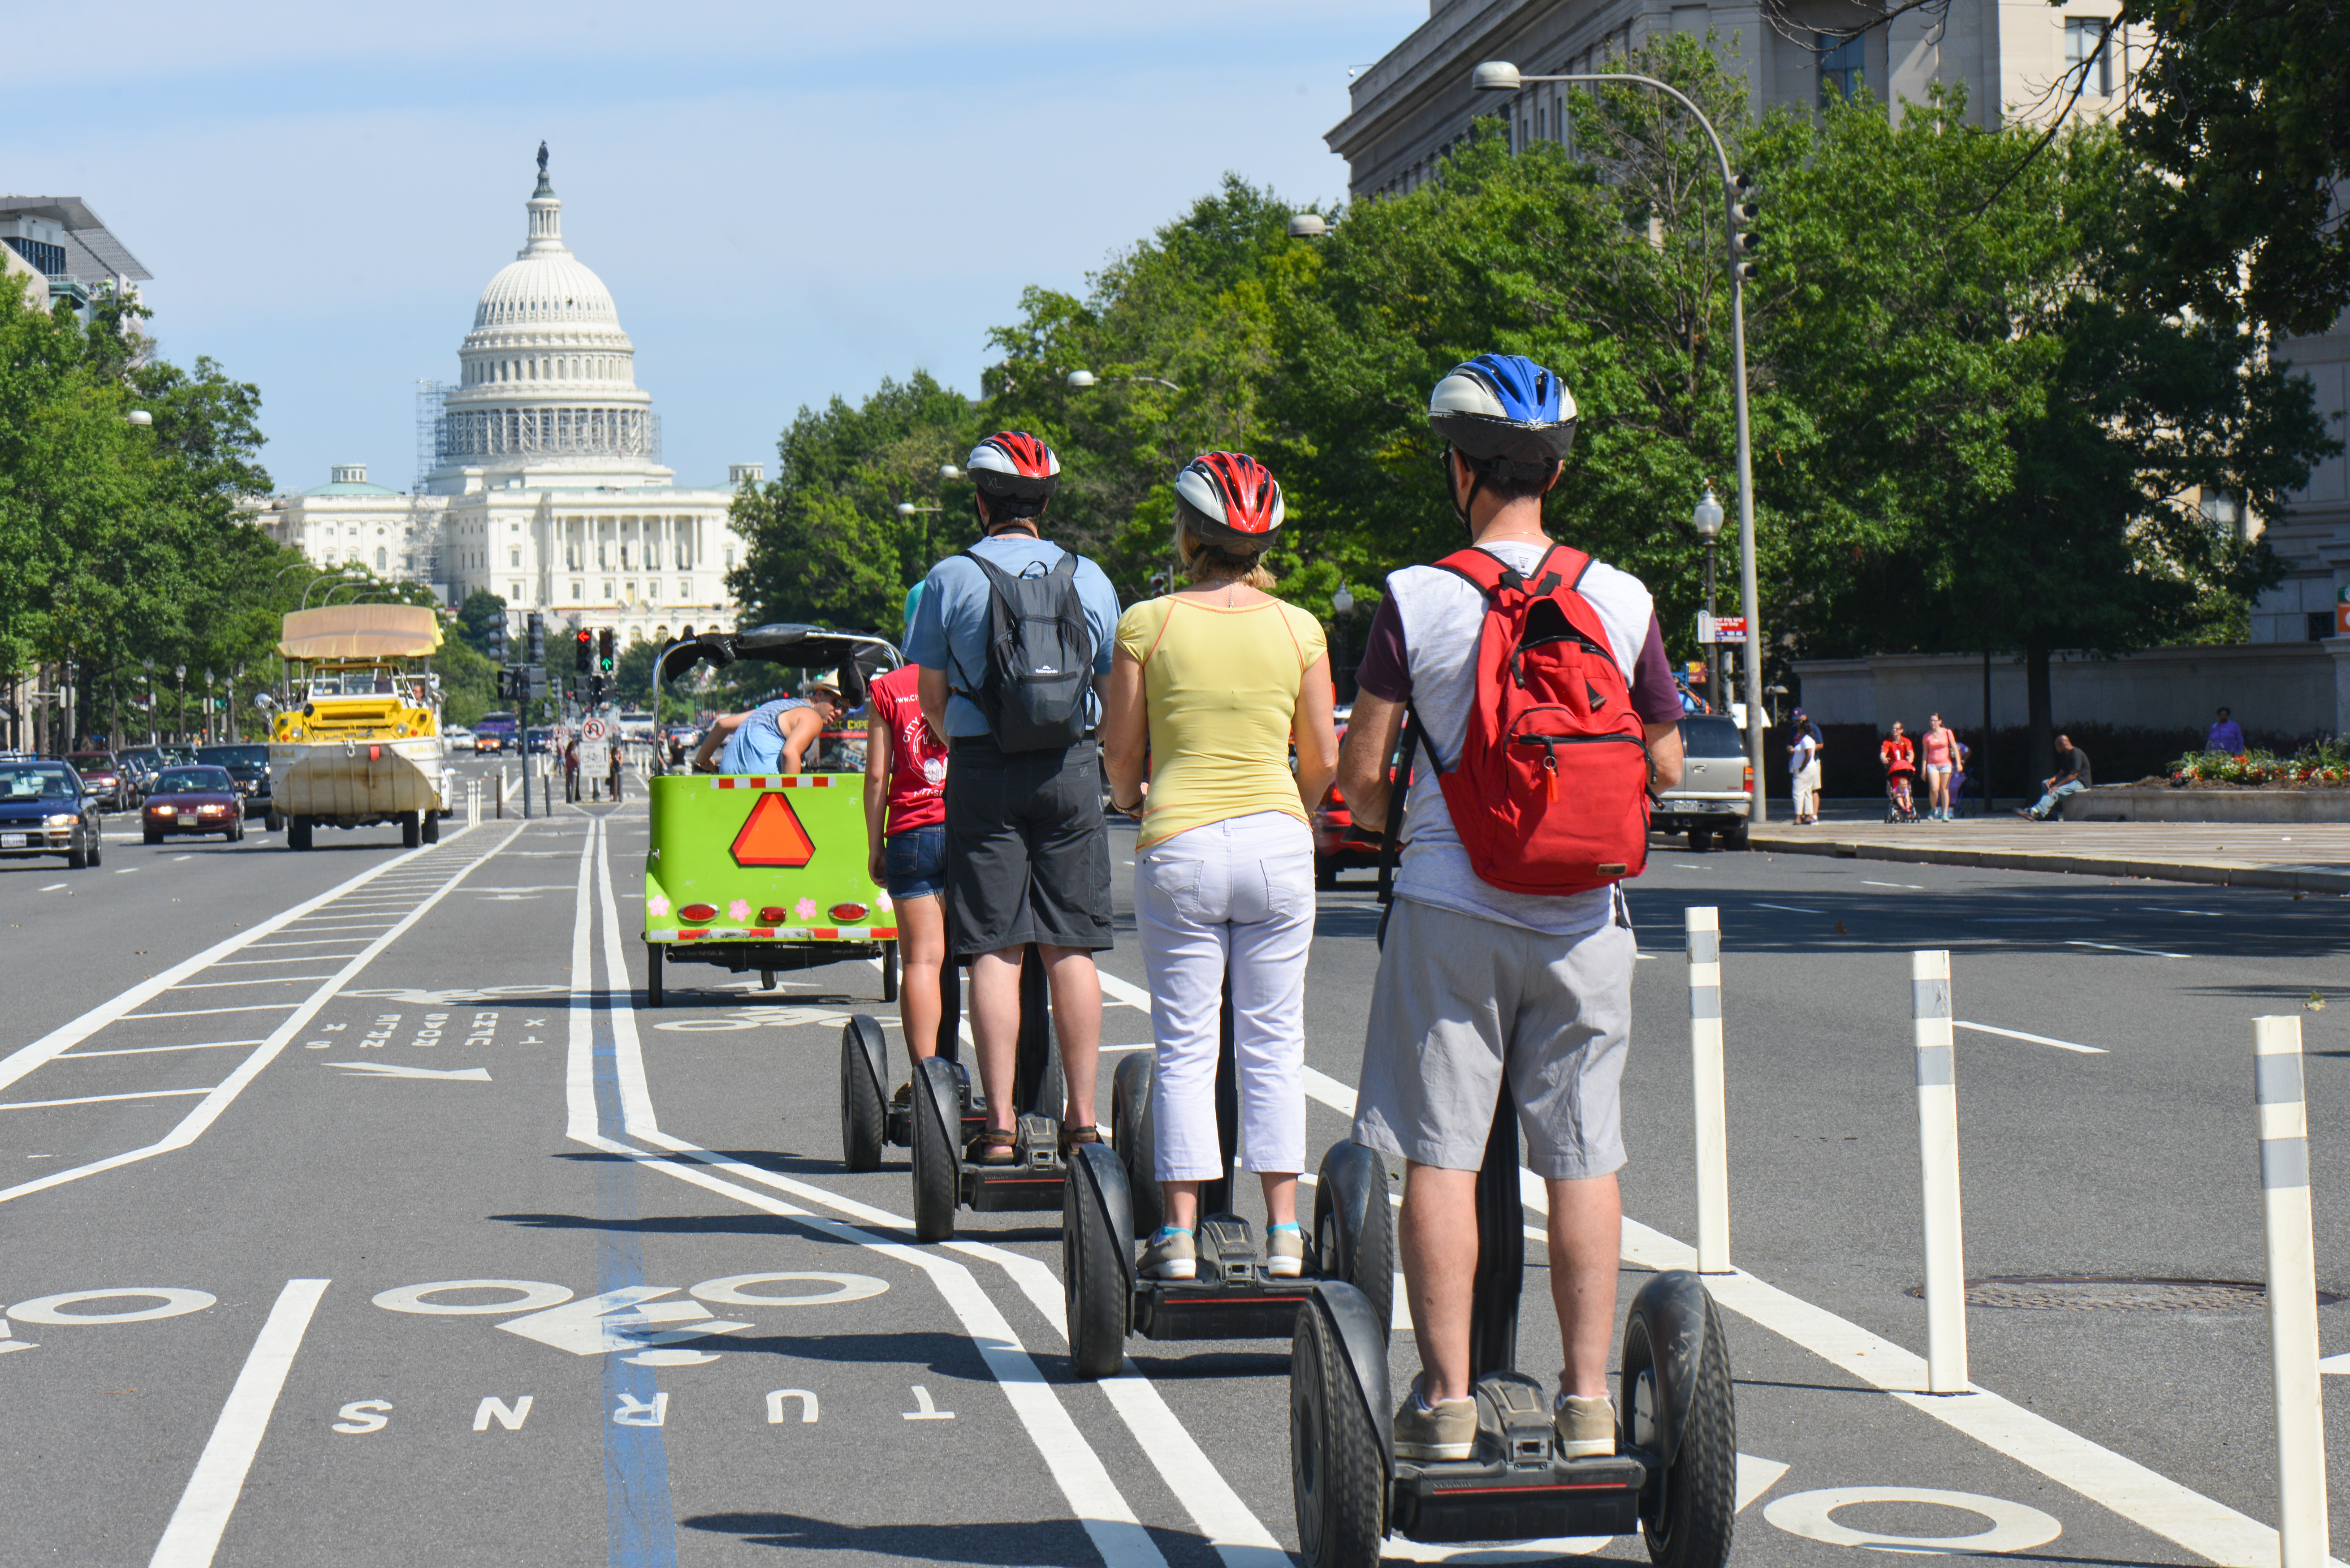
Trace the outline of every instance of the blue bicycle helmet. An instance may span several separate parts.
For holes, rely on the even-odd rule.
[[[1428,410],[1431,427],[1475,466],[1510,477],[1531,481],[1543,478],[1571,451],[1577,418],[1575,402],[1555,373],[1521,355],[1487,354],[1456,366],[1433,389]]]

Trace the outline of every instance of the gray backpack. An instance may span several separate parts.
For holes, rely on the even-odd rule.
[[[992,617],[985,676],[978,691],[960,692],[981,707],[1000,749],[1008,753],[1065,749],[1085,737],[1095,649],[1093,634],[1074,581],[1078,557],[1067,550],[1048,572],[1034,565],[1014,576],[969,549],[962,554],[980,566],[990,586]]]

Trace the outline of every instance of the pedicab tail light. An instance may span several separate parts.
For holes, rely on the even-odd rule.
[[[836,922],[844,925],[853,925],[866,919],[868,913],[868,907],[861,903],[845,902],[831,907],[828,912]]]
[[[705,922],[715,919],[719,910],[712,905],[698,903],[683,906],[678,911],[678,916],[681,920],[692,923]]]
[[[763,925],[771,927],[789,924],[790,911],[783,907],[766,906],[759,909],[760,920]]]

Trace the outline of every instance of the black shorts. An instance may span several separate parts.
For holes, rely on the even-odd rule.
[[[1108,844],[1101,806],[1101,778],[1097,742],[1087,739],[1061,751],[1006,754],[988,737],[955,738],[945,784],[945,822],[948,844],[946,901],[950,946],[957,956],[1000,951],[1033,943],[1097,951],[1113,947]]]

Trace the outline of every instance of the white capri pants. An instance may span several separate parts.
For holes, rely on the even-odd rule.
[[[1305,1162],[1303,983],[1315,914],[1313,843],[1306,823],[1284,812],[1263,812],[1192,828],[1153,846],[1139,855],[1136,885],[1138,924],[1151,995],[1155,1051],[1156,1174],[1159,1180],[1214,1180],[1224,1175],[1213,1104],[1223,982],[1228,964],[1232,990],[1242,1166],[1252,1171],[1299,1172]]]

